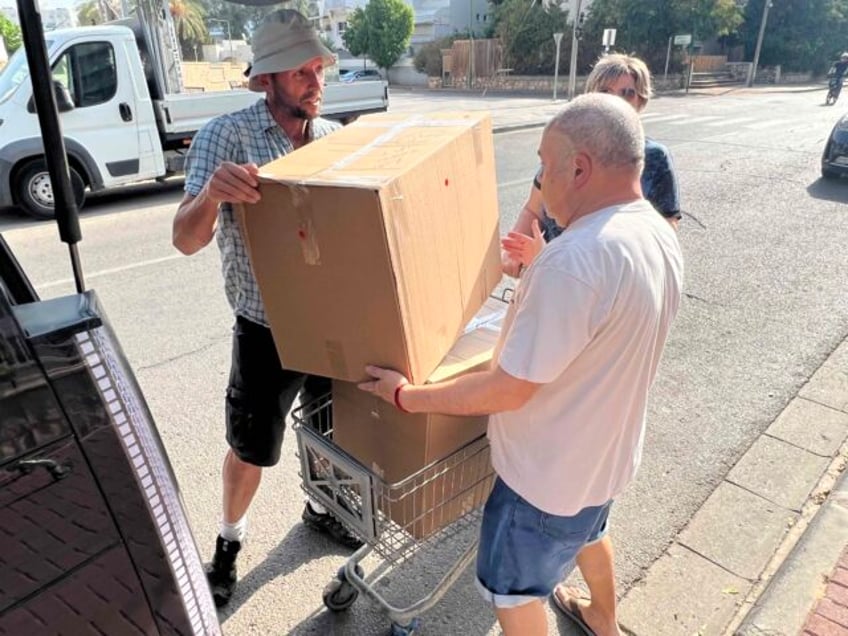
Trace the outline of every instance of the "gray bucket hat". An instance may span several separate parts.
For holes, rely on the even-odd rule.
[[[263,19],[253,35],[252,44],[253,60],[248,73],[250,90],[263,92],[256,78],[260,75],[297,69],[308,61],[317,57],[322,58],[326,67],[336,63],[335,55],[320,41],[317,32],[309,21],[300,13],[291,9],[280,9],[270,14]]]

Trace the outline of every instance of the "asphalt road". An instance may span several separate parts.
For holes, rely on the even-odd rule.
[[[848,334],[848,239],[848,184],[819,180],[819,157],[827,135],[842,109],[821,107],[824,92],[788,92],[666,97],[654,100],[644,117],[647,133],[670,147],[679,173],[686,217],[679,232],[686,258],[686,295],[653,392],[643,464],[637,480],[616,504],[612,521],[621,590],[627,589],[664,550],[729,470],[824,359]],[[170,245],[170,222],[181,193],[177,182],[91,198],[82,220],[84,240],[80,247],[88,284],[98,292],[142,386],[174,465],[201,553],[209,557],[218,528],[220,460],[224,452],[222,396],[227,377],[231,318],[222,293],[217,251],[213,246],[190,258],[178,255]],[[281,466],[267,472],[250,518],[250,537],[240,563],[242,578],[240,592],[221,616],[226,634],[315,634],[364,635],[384,633],[387,623],[372,603],[361,599],[344,615],[331,615],[322,608],[321,590],[344,560],[345,554],[297,524],[303,501],[299,492],[293,435],[288,437]],[[7,214],[0,216],[0,228],[45,298],[72,291],[66,247],[59,243],[55,226]],[[534,175],[540,128],[496,135],[497,165],[503,228],[510,226]],[[468,572],[437,607],[425,614],[422,634],[497,634],[492,614],[475,593]],[[383,589],[396,600],[422,590],[449,558],[438,554],[427,567],[388,573]],[[573,633],[551,613],[550,621],[565,634]]]

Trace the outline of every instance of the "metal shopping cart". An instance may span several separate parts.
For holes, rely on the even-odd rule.
[[[306,492],[364,540],[364,545],[354,553],[323,591],[323,602],[328,609],[338,612],[348,609],[362,593],[378,604],[391,619],[391,636],[412,636],[420,626],[419,614],[435,605],[476,555],[477,535],[483,504],[491,489],[494,476],[490,461],[488,441],[485,435],[470,442],[449,456],[427,466],[400,482],[389,484],[333,443],[332,396],[326,395],[298,408],[293,414],[304,488]],[[444,551],[446,545],[451,550],[444,573],[429,593],[406,607],[396,607],[366,578],[361,563],[372,552],[387,565],[413,567],[418,563],[428,563],[428,551]]]

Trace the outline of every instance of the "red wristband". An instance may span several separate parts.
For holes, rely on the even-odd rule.
[[[404,413],[411,413],[403,407],[400,401],[400,395],[401,389],[407,385],[405,384],[401,384],[396,387],[394,394],[394,404],[397,409]]]

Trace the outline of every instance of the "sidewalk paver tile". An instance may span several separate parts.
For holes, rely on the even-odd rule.
[[[843,411],[848,412],[848,342],[843,342],[831,355],[827,360],[816,372],[805,386],[799,391],[799,396],[824,404]]]
[[[835,603],[847,608],[848,608],[848,587],[839,584],[831,581],[826,588],[826,596]]]
[[[848,608],[834,603],[831,599],[826,597],[821,600],[816,608],[816,612],[831,621],[840,625],[845,629],[848,629]]]
[[[645,580],[630,590],[620,604],[619,613],[621,625],[636,636],[672,636],[702,634],[706,635],[721,634],[737,609],[737,605],[750,590],[750,583],[683,547],[674,545],[651,568]]]
[[[797,514],[731,483],[723,482],[712,494],[679,537],[679,542],[739,576],[752,580],[758,577],[774,554],[784,536],[787,529],[797,519]]]
[[[817,614],[813,614],[805,626],[805,634],[809,633],[813,636],[845,636],[845,628]]]
[[[755,493],[786,508],[799,511],[827,468],[830,459],[809,452],[783,441],[764,435],[757,439],[747,452],[728,474],[727,480]]]
[[[798,398],[792,401],[768,429],[768,434],[825,457],[834,457],[848,435],[848,413],[802,398]]]

